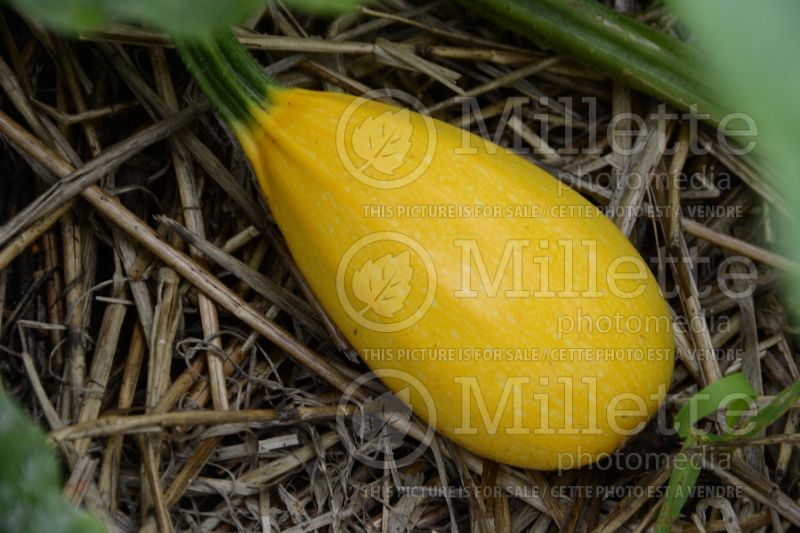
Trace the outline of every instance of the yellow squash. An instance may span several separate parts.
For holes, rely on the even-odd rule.
[[[466,448],[497,461],[530,468],[554,468],[584,464],[610,452],[655,412],[671,378],[673,345],[668,308],[643,260],[615,226],[586,200],[531,163],[496,146],[452,126],[380,103],[339,94],[293,89],[273,89],[270,110],[257,113],[258,127],[243,143],[270,206],[297,263],[327,312],[371,368],[402,371],[385,378],[391,389],[408,391],[415,413],[435,419],[436,429]]]
[[[671,377],[674,351],[668,307],[643,259],[616,227],[585,199],[530,162],[449,124],[368,98],[270,86],[263,105],[248,106],[249,120],[231,120],[296,262],[324,308],[369,366],[377,371],[390,388],[408,398],[415,412],[456,443],[482,456],[521,467],[543,469],[578,467],[613,451],[652,416],[663,399]]]

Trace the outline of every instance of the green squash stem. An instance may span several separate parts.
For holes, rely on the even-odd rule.
[[[255,108],[266,108],[269,103],[269,90],[276,85],[255,60],[241,45],[231,31],[221,31],[210,37],[201,39],[187,39],[174,37],[175,44],[184,62],[205,93],[229,125],[234,126],[247,123],[252,120],[251,110]]]

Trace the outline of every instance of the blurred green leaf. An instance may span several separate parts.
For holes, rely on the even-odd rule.
[[[249,13],[257,7],[264,4],[266,0],[39,0],[11,0],[11,4],[31,18],[62,32],[74,33],[96,29],[109,22],[139,22],[165,31],[173,35],[185,38],[201,37],[238,23]],[[358,5],[357,0],[288,0],[286,4],[314,13],[327,14],[340,12]]]
[[[95,29],[110,21],[136,21],[162,29],[170,33],[189,37],[206,34],[239,22],[264,0],[63,0],[12,0],[13,5],[33,19],[63,32],[77,32]]]
[[[0,531],[23,533],[99,533],[106,530],[97,519],[73,506],[62,497],[58,465],[54,454],[41,430],[24,416],[4,392],[0,391],[0,468]]]
[[[800,203],[800,152],[797,148],[796,138],[800,127],[800,107],[795,103],[800,90],[800,64],[797,60],[797,54],[800,49],[800,34],[797,30],[797,22],[800,18],[800,3],[795,0],[775,0],[765,3],[746,0],[668,0],[670,4],[693,33],[692,37],[705,51],[700,75],[704,81],[717,88],[717,92],[729,107],[752,116],[758,128],[758,153],[775,167],[776,185],[786,200],[786,205],[794,207]],[[783,249],[795,259],[800,259],[800,239],[795,228],[797,221],[785,219],[779,237]]]
[[[675,419],[675,426],[680,436],[685,438],[689,436],[692,428],[697,422],[724,407],[728,407],[739,413],[748,406],[747,398],[754,398],[756,394],[746,377],[741,373],[734,373],[711,384],[699,391],[680,409]],[[734,420],[729,420],[729,424],[733,424]]]
[[[320,14],[337,14],[351,9],[359,5],[366,3],[362,0],[285,0],[285,3],[290,6],[306,12]]]

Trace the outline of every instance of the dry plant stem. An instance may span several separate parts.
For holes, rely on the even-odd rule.
[[[754,260],[795,275],[800,274],[800,265],[781,255],[750,243],[720,232],[687,217],[680,217],[680,207],[678,203],[669,205],[671,210],[678,218],[680,225],[689,235],[703,239],[716,246],[737,253]],[[581,179],[559,170],[560,174],[565,174],[563,181],[574,188],[583,189]],[[597,196],[599,200],[609,203],[610,198],[606,191],[592,188],[584,192]],[[683,166],[682,162],[670,168],[670,175],[677,177]],[[688,155],[688,144],[681,147],[676,157],[682,159]],[[678,232],[677,226],[675,230],[669,229],[666,234],[673,240]],[[558,169],[547,169],[555,173]]]
[[[88,378],[87,385],[80,411],[78,421],[83,422],[96,419],[99,413],[110,375],[127,308],[124,303],[109,303],[105,311],[99,335],[97,339]],[[112,297],[120,300],[124,299],[127,292],[123,278],[118,272],[114,278]],[[88,451],[89,440],[81,440],[75,444],[77,453],[82,456]]]
[[[0,251],[0,270],[4,270],[10,265],[13,260],[46,232],[68,212],[74,205],[73,201],[68,201],[56,207],[56,209],[43,218],[40,218],[34,222],[26,229],[18,233],[10,242],[6,242],[4,247]],[[4,228],[0,228],[0,233],[2,233]]]
[[[780,443],[779,453],[775,468],[775,480],[779,483],[783,482],[787,472],[794,448],[787,440],[782,440],[778,442]],[[800,411],[794,410],[790,411],[783,429],[785,435],[796,435],[797,429],[800,424]]]
[[[269,234],[272,238],[276,250],[285,261],[285,265],[292,276],[301,292],[328,333],[335,347],[346,355],[350,361],[358,361],[357,355],[337,326],[324,310],[321,304],[301,273],[297,264],[293,261],[286,245],[281,236],[271,229]]]
[[[151,409],[150,414],[161,414],[169,412],[176,406],[179,401],[202,377],[206,362],[205,358],[195,358],[191,365],[174,380],[155,406]],[[237,360],[236,354],[240,352],[235,349],[230,362]]]
[[[103,390],[108,379],[115,350],[125,312],[125,308],[119,304],[108,306],[103,325],[111,338],[107,338],[101,333],[98,343],[102,348],[96,352],[92,365],[94,383]],[[63,51],[61,55],[66,57],[64,71],[76,110],[81,113],[87,110],[81,86],[78,81],[80,70],[68,48],[57,39],[54,44]],[[93,183],[110,172],[114,167],[104,169],[101,164],[86,173],[84,178],[62,180],[57,185],[65,182],[73,187],[74,193],[64,195],[71,198],[89,184]],[[102,148],[96,129],[92,123],[83,123],[82,128],[91,153],[94,158],[85,168],[100,160]],[[91,400],[80,413],[79,420],[88,420],[96,417],[99,411],[100,398]],[[119,259],[115,263],[115,295],[120,301],[126,292],[121,277]],[[142,146],[137,147],[135,142],[128,151],[124,148],[119,150],[124,158],[141,150]],[[122,252],[130,255],[130,251],[122,241],[119,248]],[[80,450],[88,446],[89,440],[79,441]],[[145,467],[157,466],[157,461],[150,462],[145,458]],[[117,145],[106,153],[113,154],[121,145]],[[143,501],[147,502],[150,495],[143,492]],[[86,181],[86,184],[69,183],[75,181]],[[93,172],[97,174],[92,179],[88,178]],[[163,132],[164,137],[172,131]],[[145,446],[144,451],[151,449]],[[114,157],[109,158],[113,163]],[[146,508],[146,504],[141,507]]]
[[[255,310],[214,277],[181,252],[170,247],[147,225],[99,187],[94,184],[83,191],[82,197],[105,217],[117,225],[156,256],[234,315],[267,339],[279,346],[300,363],[324,378],[340,390],[345,390],[350,383],[336,368],[303,345],[274,323],[266,320]],[[21,128],[6,115],[0,112],[0,132],[19,149],[43,164],[51,164],[48,169],[57,175],[66,176],[72,171],[71,165],[51,152],[49,148]]]
[[[312,331],[322,336],[325,332],[314,313],[305,302],[279,285],[237,259],[227,254],[189,229],[166,217],[159,215],[158,220],[163,223],[171,230],[175,232],[195,249],[197,253],[201,253],[223,268],[229,271],[266,299],[298,319]]]
[[[177,324],[177,314],[169,311],[174,309],[179,295],[173,290],[167,298],[167,315],[175,315],[174,320],[167,316],[165,320],[154,322],[160,325],[166,325],[171,332],[162,332],[168,339],[164,340],[161,334],[154,334],[148,340],[163,341],[158,345],[169,352],[162,357],[157,357],[165,350],[151,349],[151,363],[148,374],[150,381],[148,392],[149,405],[155,404],[167,384],[172,342]],[[146,502],[154,500],[156,504],[156,511],[163,530],[163,525],[166,518],[168,524],[167,512],[163,502],[160,485],[154,485],[151,481],[149,494],[143,493],[143,512],[147,507]],[[137,300],[143,320],[148,321],[150,314],[149,295],[146,288],[137,283],[132,282],[131,287]],[[129,274],[136,276],[134,271],[136,267],[133,252],[126,239],[119,237],[119,233],[115,232],[119,246],[124,258],[128,263],[132,263],[128,269]],[[154,456],[145,456],[145,463],[146,473],[158,471],[158,459]],[[147,439],[143,443],[145,452],[160,448],[159,444],[153,440]],[[177,288],[177,281],[170,286]],[[153,476],[147,476],[149,480]]]
[[[183,466],[177,474],[168,488],[165,492],[165,498],[169,507],[177,503],[192,480],[196,478],[211,456],[221,441],[223,437],[211,437],[204,440],[197,446],[187,462]],[[243,361],[247,354],[253,347],[258,339],[258,334],[252,333],[245,342],[236,348],[231,348],[232,355],[225,363],[223,371],[226,377],[230,376],[238,365]],[[208,394],[204,394],[209,388],[207,381],[201,381],[191,397],[198,405],[203,406],[207,403]],[[266,318],[272,320],[278,314],[277,306],[272,306],[265,314]],[[185,390],[188,390],[192,382],[185,380]],[[169,409],[163,408],[161,412],[165,412]]]
[[[305,61],[301,63],[301,68],[305,71],[324,80],[329,84],[333,86],[341,87],[355,94],[363,94],[371,90],[371,87],[359,82],[355,79],[344,75],[317,63],[310,61]]]
[[[234,201],[259,230],[266,234],[268,228],[263,210],[254,199],[207,146],[202,143],[196,136],[189,132],[184,130],[176,137],[184,144],[195,159],[201,166]],[[169,108],[165,103],[147,84],[139,75],[138,71],[120,47],[114,48],[107,45],[99,45],[101,49],[133,91],[155,118],[164,118],[170,114]]]
[[[769,507],[777,512],[796,526],[800,526],[800,505],[780,490],[778,486],[748,465],[733,459],[733,466],[730,471],[723,468],[712,458],[700,456],[704,468],[717,476],[724,482],[735,487],[739,487],[758,502]]]
[[[464,100],[464,96],[471,97],[476,97],[510,84],[515,81],[531,76],[557,63],[562,58],[556,57],[550,57],[529,65],[520,68],[496,78],[491,81],[468,90],[459,96],[455,96],[429,107],[428,111],[432,114],[442,111],[452,106],[461,104]]]
[[[146,436],[142,436],[139,440],[142,449],[143,467],[149,495],[155,511],[156,520],[158,524],[159,533],[169,533],[173,531],[169,515],[169,511],[164,498],[158,466],[157,453],[153,446],[154,441]]]
[[[507,125],[527,143],[532,147],[533,153],[537,154],[543,162],[550,164],[560,163],[561,159],[556,151],[543,139],[530,128],[523,123],[518,117],[513,116],[508,120]]]
[[[147,128],[141,132],[112,147],[64,179],[56,183],[52,187],[0,228],[0,245],[5,245],[9,239],[19,236],[20,232],[30,228],[35,221],[39,221],[36,228],[43,232],[49,228],[41,222],[51,220],[54,213],[63,212],[65,206],[87,186],[97,182],[131,156],[141,151],[144,147],[164,139],[193,119],[205,106],[195,105],[171,116]],[[7,256],[7,251],[1,250],[0,257]]]
[[[134,300],[144,336],[149,346],[152,335],[154,319],[154,307],[147,282],[144,278],[148,266],[152,258],[148,251],[139,253],[132,240],[122,230],[114,226],[112,232],[124,271],[127,275],[129,287]]]
[[[245,360],[255,344],[260,339],[257,333],[252,333],[244,342],[238,342],[231,343],[227,351],[230,355],[225,358],[223,368],[223,375],[226,380],[242,369],[239,367]],[[210,398],[210,385],[208,380],[196,380],[193,390],[188,393],[188,399],[191,403],[200,407],[206,407]],[[272,307],[265,313],[265,317],[270,320],[274,320],[278,313],[277,308]]]
[[[349,13],[345,12],[334,20],[328,27],[325,35],[326,39],[332,40],[336,40],[343,30],[355,23],[358,17],[353,12]],[[347,71],[345,65],[344,56],[341,54],[331,54],[329,63],[334,71],[339,74],[346,75]],[[335,92],[342,92],[341,88],[327,83],[324,87],[326,91]]]
[[[208,480],[201,478],[195,481],[192,485],[202,485],[204,481],[213,487],[215,485],[229,486],[232,494],[240,496],[250,496],[258,493],[258,487],[264,486],[311,460],[317,455],[317,449],[323,452],[339,442],[339,435],[335,432],[329,432],[320,436],[319,448],[310,444],[302,447],[289,454],[268,462],[245,473],[231,484],[226,483],[219,480]]]
[[[272,529],[272,522],[270,510],[270,500],[269,491],[265,490],[259,491],[259,506],[260,524],[262,533],[271,533]]]
[[[687,526],[683,528],[682,533],[701,533],[724,532],[729,531],[730,522],[725,519],[713,519],[705,522],[702,526],[694,525]],[[770,512],[763,511],[752,515],[741,518],[739,522],[742,531],[757,531],[770,523]],[[777,529],[774,531],[786,531],[783,529]]]
[[[165,499],[167,506],[171,507],[177,503],[192,480],[195,479],[212,455],[221,441],[223,437],[211,437],[201,441],[175,476],[169,486],[165,491]],[[253,344],[257,338],[257,334],[252,334],[248,341],[238,348],[229,350],[232,354],[231,358],[225,361],[224,372],[225,377],[231,376],[236,364],[240,363],[250,348],[247,347],[252,339]],[[201,406],[206,404],[209,396],[208,392],[209,388],[208,381],[204,380],[199,382],[191,397],[194,402]],[[186,382],[187,391],[191,382]],[[268,314],[267,318],[274,318]],[[162,412],[166,412],[165,408]]]
[[[178,276],[172,269],[162,268],[159,272],[158,298],[154,314],[154,328],[151,338],[149,352],[146,395],[146,407],[149,412],[157,405],[169,385],[170,371],[173,353],[173,348],[182,311],[181,302],[180,280]]]
[[[739,342],[742,352],[740,359],[742,371],[753,388],[758,395],[763,395],[764,391],[761,360],[759,356],[761,350],[758,341],[758,328],[753,295],[747,292],[748,286],[743,280],[737,278],[734,282],[734,287],[738,294],[736,299],[739,308],[740,324]],[[748,447],[742,450],[746,463],[761,473],[766,473],[763,448]],[[746,269],[740,262],[729,267],[731,272],[740,274]]]
[[[68,354],[66,368],[68,373],[67,380],[67,390],[72,392],[64,407],[73,419],[79,417],[86,370],[86,348],[84,334],[90,318],[89,296],[85,293],[93,282],[94,277],[89,269],[96,252],[96,241],[74,217],[70,212],[63,218],[62,229],[62,239],[64,246],[64,274],[67,291],[67,328]],[[82,93],[71,58],[60,40],[56,39],[52,43],[55,53],[62,57],[63,66],[61,79],[65,82],[78,109],[85,105]],[[100,152],[100,147],[93,128],[84,127],[90,151],[95,158]],[[49,137],[56,144],[70,146],[66,140],[58,141],[63,137],[55,131],[49,131]],[[25,113],[38,116],[26,100],[19,103],[26,109]],[[78,157],[76,153],[72,158],[73,163],[78,164]],[[42,211],[47,212],[48,208],[42,205]],[[63,201],[71,199],[65,195]],[[63,153],[70,153],[71,148]]]
[[[763,263],[794,275],[800,275],[800,265],[780,255],[737,238],[713,230],[691,219],[684,218],[681,223],[688,234],[708,241],[722,248]]]
[[[11,67],[20,84],[23,94],[33,95],[34,91],[26,75],[26,68],[18,49],[13,35],[8,26],[4,13],[0,12],[0,34],[2,38],[4,49],[10,58]]]
[[[62,416],[71,419],[76,418],[81,399],[80,395],[84,384],[86,365],[83,334],[84,318],[82,311],[83,298],[82,253],[83,245],[82,238],[82,229],[71,212],[66,212],[62,220],[62,239],[64,251],[64,275],[67,291],[65,297],[67,309],[67,333],[68,347],[65,378],[66,385],[62,399]]]
[[[137,323],[134,327],[123,372],[122,382],[117,399],[117,407],[123,411],[132,406],[136,387],[145,353],[145,340],[141,325]],[[100,494],[106,504],[110,507],[117,503],[117,490],[119,483],[121,454],[122,456],[123,434],[110,436],[104,450],[99,483]]]
[[[540,496],[531,490],[531,484],[524,474],[518,470],[502,465],[497,474],[496,484],[526,503],[551,517],[548,506],[543,501]],[[483,475],[483,459],[461,448],[458,452],[469,470],[479,476]],[[572,502],[567,498],[560,498],[561,505],[568,505]],[[408,433],[413,435],[413,431]]]
[[[53,43],[57,57],[61,58],[61,67],[74,106],[79,113],[84,112],[88,110],[83,91],[78,78],[78,68],[74,58],[68,45],[60,38],[54,38]],[[102,150],[94,123],[89,122],[82,124],[82,129],[90,152],[93,157],[97,157]]]
[[[344,13],[332,22],[327,33],[328,38],[339,41],[350,40],[367,34],[371,34],[381,29],[391,25],[393,21],[387,19],[375,18],[364,21],[356,10]],[[435,2],[422,6],[405,6],[395,5],[400,10],[397,14],[406,18],[416,18],[425,13],[435,6]]]
[[[64,303],[61,297],[63,290],[63,284],[61,274],[61,265],[59,253],[59,242],[55,231],[48,231],[42,239],[42,243],[45,271],[51,273],[47,285],[47,305],[46,309],[47,319],[50,324],[63,324],[65,315]],[[62,328],[53,328],[50,332],[50,339],[53,357],[52,366],[55,373],[63,372],[63,363],[64,359],[62,347],[63,333]],[[2,329],[2,324],[0,324],[0,332]]]
[[[638,524],[632,529],[631,533],[643,533],[654,520],[656,519],[664,500],[663,499],[658,502],[652,504]]]
[[[445,25],[440,23],[435,26],[431,24],[426,24],[414,19],[409,18],[396,15],[396,14],[379,11],[366,7],[362,7],[360,11],[364,14],[389,20],[400,22],[409,26],[419,28],[427,32],[453,40],[480,47],[487,48],[499,48],[509,50],[517,50],[512,46],[503,44],[490,40],[481,38],[467,33],[452,29]]]
[[[200,442],[193,452],[189,459],[183,466],[173,480],[171,484],[165,492],[165,500],[168,506],[173,506],[180,500],[187,488],[207,463],[214,451],[222,440],[222,437],[210,437]]]
[[[116,104],[110,104],[106,106],[72,114],[65,113],[43,102],[36,100],[32,100],[33,104],[61,125],[67,126],[77,124],[88,121],[97,120],[103,118],[109,118],[122,113],[136,108],[139,106],[138,102],[128,102]]]
[[[193,484],[191,488],[198,492],[203,493],[223,491],[229,495],[244,496],[255,495],[259,493],[259,489],[253,487],[257,485],[265,485],[279,479],[299,467],[315,458],[318,452],[324,452],[339,442],[339,438],[337,432],[328,432],[319,437],[318,446],[306,445],[296,450],[292,453],[269,462],[256,469],[252,470],[235,481],[199,478]],[[203,522],[201,530],[206,531],[216,530],[220,520],[216,515]],[[241,498],[234,498],[233,505],[242,505]],[[252,479],[246,480],[247,475],[252,474]]]
[[[0,84],[15,107],[20,113],[35,135],[46,142],[51,142],[53,139],[50,132],[41,119],[30,106],[24,89],[13,72],[0,55]],[[64,141],[60,144],[56,144],[59,154],[65,155],[70,152],[64,149],[65,141]]]
[[[191,365],[176,378],[151,411],[151,414],[161,414],[171,411],[182,397],[199,381],[202,376],[206,361],[204,358],[195,358]],[[257,334],[253,333],[242,345],[235,349],[230,347],[227,352],[232,352],[231,357],[226,361],[223,369],[227,376],[234,371],[235,365],[243,360],[247,352],[257,340]],[[274,307],[264,314],[265,318],[272,320],[276,315]]]
[[[609,206],[612,211],[611,219],[620,229],[625,236],[630,238],[634,226],[639,217],[639,211],[652,178],[652,171],[661,158],[674,122],[669,122],[663,127],[659,127],[655,121],[650,121],[646,130],[647,134],[642,149],[635,154],[629,161],[616,185]]]
[[[78,460],[64,486],[62,493],[67,500],[73,505],[78,506],[82,503],[89,482],[94,479],[97,463],[97,459],[91,459],[87,456],[81,456]]]
[[[586,494],[582,491],[574,501],[569,516],[569,520],[561,530],[565,533],[576,533],[578,529],[579,523],[584,516],[589,502]],[[579,474],[576,485],[583,487],[591,486],[592,480],[591,472],[585,471]]]
[[[50,433],[50,437],[57,441],[104,437],[114,435],[134,433],[150,433],[159,432],[167,428],[187,426],[205,426],[235,424],[291,425],[332,419],[338,416],[349,416],[354,412],[355,406],[341,406],[337,404],[328,406],[300,406],[295,408],[275,409],[186,411],[155,414],[120,416],[107,416],[61,428]]]
[[[616,80],[612,80],[612,117],[627,117],[631,116],[632,110],[632,92],[630,87]],[[622,168],[627,167],[628,156],[624,155],[628,153],[632,147],[633,139],[628,135],[618,133],[621,131],[631,131],[633,127],[633,122],[629,119],[618,122],[619,129],[614,131],[613,146],[618,146],[622,150],[615,150],[622,158]],[[611,188],[614,189],[618,183],[622,173],[622,169],[615,169],[611,176]]]
[[[666,465],[657,470],[651,472],[644,476],[637,486],[645,490],[634,491],[631,495],[627,496],[616,506],[615,510],[608,514],[601,523],[596,526],[593,530],[594,533],[613,533],[619,531],[627,521],[631,518],[647,503],[651,501],[650,494],[663,485],[669,478],[671,471],[671,461],[668,461]]]
[[[557,524],[562,524],[565,520],[565,515],[563,507],[553,496],[550,485],[543,473],[535,470],[526,470],[525,473],[530,481],[532,486],[536,487],[547,510],[547,514],[551,516]]]
[[[83,191],[82,196],[102,214],[117,224],[166,263],[171,265],[181,274],[217,300],[222,305],[269,340],[282,347],[302,364],[308,367],[326,379],[339,389],[344,390],[350,382],[335,369],[335,368],[302,345],[273,323],[266,320],[212,276],[191,261],[188,257],[167,245],[147,226],[114,199],[105,193],[94,184]],[[0,112],[0,129],[13,144],[41,163],[56,175],[65,176],[72,172],[72,166],[52,152],[40,142],[22,129],[5,115]]]
[[[670,161],[668,175],[669,180],[668,187],[668,210],[667,225],[665,229],[665,234],[667,242],[674,245],[678,243],[678,236],[681,230],[681,214],[680,181],[690,149],[690,132],[688,127],[683,126],[680,131],[677,142],[678,144],[675,154]]]
[[[153,331],[150,340],[145,403],[148,413],[156,405],[169,385],[173,348],[182,313],[181,284],[179,277],[171,268],[164,267],[159,270],[158,300],[154,313]],[[142,500],[141,513],[142,521],[149,513],[151,505],[155,505],[157,518],[162,511],[159,506],[166,508],[164,504],[159,471],[161,443],[160,436],[145,436],[138,440],[143,453],[153,453],[152,457],[146,458],[142,465],[146,477],[154,477],[159,480],[158,487],[150,483],[141,487]],[[155,470],[155,474],[145,471],[148,469]]]
[[[446,68],[418,56],[413,52],[386,39],[378,38],[376,44],[382,52],[390,57],[403,67],[412,69],[425,74],[434,79],[452,91],[459,95],[465,95],[465,91],[455,83],[461,76],[458,72]]]
[[[191,232],[204,239],[205,231],[201,212],[200,197],[197,190],[192,158],[186,145],[180,136],[170,141],[173,165],[180,195],[184,221]],[[160,97],[171,112],[178,112],[178,104],[163,49],[152,49],[150,54],[154,69],[154,73]],[[222,361],[215,350],[207,350],[207,364],[213,402],[216,409],[225,410],[229,409],[225,380],[223,374]],[[198,296],[198,304],[205,338],[217,350],[222,351],[222,343],[218,335],[219,325],[217,307],[201,292]],[[202,265],[198,251],[190,247],[190,255]]]
[[[224,253],[233,254],[261,235],[255,226],[251,225],[228,239],[221,248]]]
[[[700,131],[700,142],[711,151],[712,155],[718,159],[725,166],[733,171],[754,191],[768,201],[772,205],[784,213],[793,217],[791,210],[786,206],[785,199],[772,185],[769,181],[764,179],[764,175],[768,174],[754,167],[752,158],[737,157],[721,147],[706,131]]]
[[[728,194],[728,198],[723,200],[725,204],[735,209],[739,209],[743,212],[751,211],[755,207],[756,197],[753,192],[740,185]],[[708,222],[708,228],[717,232],[724,233],[732,233],[736,218],[728,216],[721,216],[714,218]],[[710,241],[703,240],[697,243],[697,255],[714,254],[714,244]]]
[[[57,430],[64,426],[61,419],[50,401],[47,393],[42,385],[32,360],[29,354],[23,352],[22,357],[24,366],[38,402],[42,409],[48,424],[52,430]],[[85,492],[85,502],[90,511],[101,520],[108,529],[112,532],[122,531],[112,513],[102,500],[99,490],[92,480],[88,480]],[[77,465],[78,456],[72,444],[67,442],[61,442],[58,446],[68,465],[73,468]]]
[[[672,266],[679,286],[679,290],[686,315],[689,319],[689,323],[699,326],[690,328],[694,346],[693,354],[703,375],[703,385],[707,385],[719,379],[722,375],[716,356],[715,350],[699,298],[697,285],[691,268],[691,257],[682,234],[678,236],[678,242],[671,245],[672,255],[678,259]]]
[[[151,411],[152,414],[165,413],[173,409],[180,399],[203,374],[207,361],[203,358],[195,358],[191,365],[174,380]]]
[[[346,40],[337,35],[333,40],[314,37],[268,35],[237,29],[238,39],[246,48],[276,52],[311,53],[344,54],[353,55],[374,54],[379,55],[380,45],[369,42]],[[410,53],[415,53],[433,58],[456,59],[471,61],[484,61],[503,65],[525,63],[541,57],[541,54],[519,49],[503,49],[496,43],[490,43],[480,49],[451,46],[426,46],[417,47],[412,44],[397,43],[396,46],[402,47]],[[172,47],[172,42],[166,37],[155,32],[120,24],[112,24],[100,31],[88,33],[82,37],[87,40],[112,43]],[[365,31],[370,29],[364,23]]]
[[[259,272],[271,248],[271,243],[266,239],[259,239],[252,247],[245,251],[246,259],[246,263],[242,263],[248,271],[255,272]],[[249,295],[251,288],[247,282],[241,281],[234,287],[239,296],[245,298]],[[292,287],[287,285],[285,292],[293,294],[291,291]],[[295,297],[298,301],[303,301],[299,298]]]

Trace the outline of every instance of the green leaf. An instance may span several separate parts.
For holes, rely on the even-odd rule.
[[[800,3],[795,0],[773,0],[767,3],[748,0],[668,0],[670,4],[693,33],[693,37],[705,50],[704,61],[699,73],[704,81],[714,86],[728,105],[753,117],[758,129],[758,153],[775,166],[773,186],[779,191],[787,206],[800,205],[800,153],[796,145],[797,134],[800,129],[800,108],[795,101],[800,91],[800,64],[796,59],[800,44],[800,34],[797,30],[797,22],[800,18]],[[785,216],[777,220],[783,226],[778,235],[781,247],[796,260],[800,260],[800,234],[796,230],[797,221]],[[800,284],[794,278],[794,287],[796,294]]]
[[[335,14],[347,11],[365,2],[361,0],[286,0],[285,3],[290,6],[310,13],[323,14]]]
[[[656,524],[656,533],[670,533],[671,525],[679,515],[681,510],[689,497],[692,489],[695,485],[701,469],[698,452],[692,452],[687,455],[686,450],[692,447],[697,443],[690,437],[676,457],[673,469],[671,473],[667,489]]]
[[[800,398],[800,382],[799,380],[779,393],[766,405],[759,409],[758,413],[747,418],[742,424],[740,429],[725,435],[724,439],[743,438],[755,436],[782,417]]]
[[[61,484],[58,466],[53,451],[48,444],[43,432],[23,415],[6,394],[0,391],[0,466],[0,531],[24,533],[98,533],[106,530],[97,519],[73,506],[63,498],[60,488]]]
[[[178,37],[193,38],[207,36],[240,22],[257,7],[264,4],[266,0],[11,0],[12,5],[32,19],[63,32],[74,33],[96,29],[109,22],[137,22],[158,28]],[[289,0],[287,4],[313,13],[330,14],[350,9],[358,4],[358,0]]]
[[[745,408],[749,405],[748,399],[756,397],[755,391],[742,373],[734,373],[719,380],[699,391],[680,409],[675,419],[675,426],[680,436],[685,438],[689,436],[695,423],[723,407],[731,407],[737,416]],[[729,425],[735,422],[735,419],[728,418]]]
[[[264,0],[64,0],[12,0],[12,4],[19,10],[35,20],[64,32],[78,32],[96,29],[110,21],[133,21],[147,24],[176,35],[189,36],[205,35],[239,22]]]

